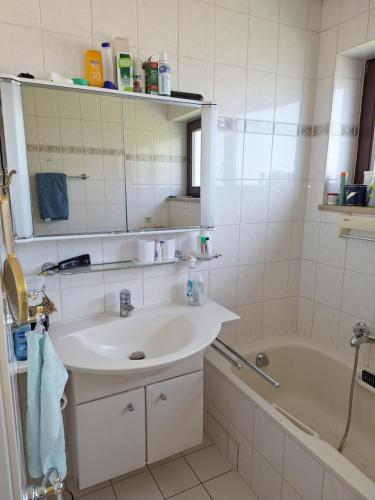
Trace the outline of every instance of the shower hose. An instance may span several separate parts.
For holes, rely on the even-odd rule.
[[[340,443],[337,449],[341,453],[346,442],[350,427],[351,423],[352,414],[353,398],[355,383],[356,374],[357,370],[359,353],[359,344],[356,347],[354,363],[351,382],[349,398],[348,412],[346,426],[344,434]]]

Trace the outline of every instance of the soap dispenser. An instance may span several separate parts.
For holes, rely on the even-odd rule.
[[[204,287],[203,278],[201,274],[196,270],[196,258],[192,256],[189,259],[189,268],[187,281],[186,286],[186,299],[187,303],[193,306],[202,306],[204,301]]]

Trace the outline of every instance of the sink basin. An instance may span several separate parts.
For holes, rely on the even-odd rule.
[[[237,319],[236,315],[215,303],[209,302],[202,307],[196,308],[180,304],[150,309],[141,309],[134,312],[131,318],[116,318],[110,316],[51,327],[50,334],[56,350],[66,367],[76,371],[114,374],[146,371],[166,367],[201,351],[211,344],[220,331],[222,322]],[[144,353],[144,359],[130,359],[130,355],[138,350]]]

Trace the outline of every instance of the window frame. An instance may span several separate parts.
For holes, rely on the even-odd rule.
[[[366,60],[361,108],[361,112],[358,137],[357,154],[354,181],[357,184],[363,184],[364,180],[364,172],[372,169],[375,158],[375,71],[375,59]]]
[[[193,132],[198,131],[196,130],[201,130],[201,118],[189,122],[186,124],[187,138],[187,152],[186,156],[187,164],[187,182],[186,191],[187,195],[196,198],[200,198],[200,187],[192,186],[192,180],[193,176],[192,167],[192,158]]]

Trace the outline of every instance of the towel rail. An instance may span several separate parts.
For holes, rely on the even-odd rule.
[[[67,175],[66,177],[69,179],[74,179],[87,180],[89,177],[90,176],[85,173],[83,173],[81,174],[76,176],[74,175]]]
[[[352,239],[366,241],[375,242],[375,240],[374,238],[370,238],[358,236],[347,235],[345,234],[340,234],[340,237],[348,239]]]
[[[242,367],[243,366],[232,358],[226,353],[221,349],[214,344],[211,344],[211,347],[214,349],[223,357],[237,369],[241,369]]]
[[[259,375],[265,380],[276,388],[280,388],[280,383],[274,379],[269,375],[265,372],[249,361],[241,355],[235,350],[224,342],[217,338],[214,340],[224,346],[227,350],[237,358],[245,365],[249,368],[256,372]]]

